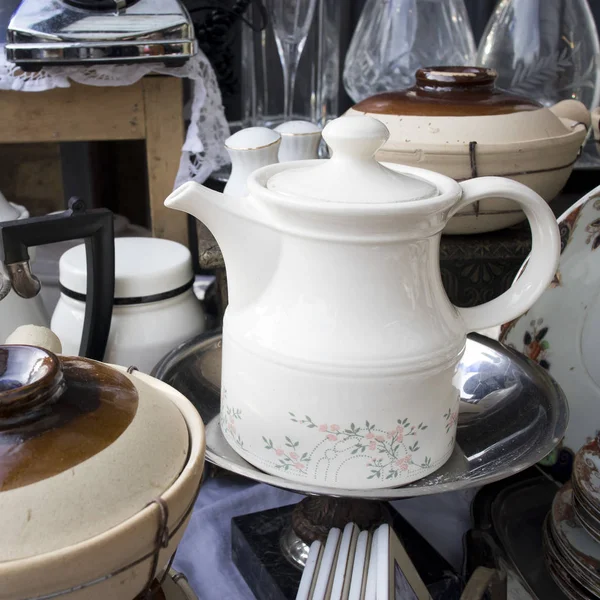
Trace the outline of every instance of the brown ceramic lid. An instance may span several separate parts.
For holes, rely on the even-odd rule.
[[[497,74],[494,70],[476,67],[431,67],[420,69],[416,73],[416,85],[406,90],[379,94],[361,101],[353,107],[356,111],[373,114],[417,116],[481,116],[507,114],[538,109],[542,106],[535,101],[516,95],[495,87]]]
[[[32,484],[72,468],[100,452],[121,435],[135,417],[138,404],[138,394],[136,388],[125,376],[101,363],[95,363],[76,357],[59,358],[50,352],[33,346],[0,346],[0,492]]]

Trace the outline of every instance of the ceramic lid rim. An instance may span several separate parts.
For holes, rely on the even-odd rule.
[[[452,207],[456,201],[456,196],[463,194],[460,184],[449,177],[429,170],[381,161],[381,165],[397,173],[412,176],[422,180],[436,188],[437,193],[431,196],[394,202],[366,203],[345,203],[313,198],[307,198],[297,195],[274,191],[267,187],[270,178],[283,171],[316,166],[324,162],[320,159],[293,161],[265,166],[253,172],[248,179],[248,187],[250,195],[264,199],[269,203],[300,212],[310,212],[325,215],[360,215],[366,217],[370,216],[399,215],[404,213],[423,212],[435,212]]]

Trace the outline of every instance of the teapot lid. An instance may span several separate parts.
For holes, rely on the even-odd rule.
[[[329,160],[289,163],[290,167],[275,174],[266,183],[268,189],[279,194],[330,202],[372,204],[393,203],[430,198],[439,194],[436,186],[423,179],[398,172],[382,165],[373,156],[388,139],[389,131],[383,123],[370,116],[344,116],[327,123],[322,135],[333,153]]]

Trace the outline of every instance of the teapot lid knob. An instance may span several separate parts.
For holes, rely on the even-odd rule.
[[[343,157],[368,159],[373,157],[377,151],[389,139],[389,130],[382,122],[370,116],[348,116],[340,117],[328,123],[323,130],[322,136],[332,151],[332,159]]]

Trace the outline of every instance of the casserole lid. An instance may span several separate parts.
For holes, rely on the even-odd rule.
[[[37,346],[15,344],[0,346],[0,528],[2,535],[0,546],[0,563],[36,556],[71,546],[105,532],[137,514],[172,485],[184,468],[190,443],[187,425],[181,412],[160,387],[151,387],[134,373],[129,374],[102,363],[78,357],[63,357]]]
[[[375,204],[404,202],[430,198],[438,195],[437,187],[424,179],[394,171],[377,162],[374,156],[377,151],[388,139],[389,131],[383,123],[371,116],[342,116],[327,124],[321,134],[333,153],[329,160],[298,161],[289,163],[289,167],[270,177],[266,184],[268,190],[297,198],[340,203]]]
[[[459,67],[444,66],[419,69],[416,73],[416,84],[407,90],[381,93],[361,101],[353,107],[356,111],[373,114],[417,116],[480,116],[508,114],[539,109],[542,105],[530,99],[510,93],[495,86],[497,74],[493,69],[463,66]]]

